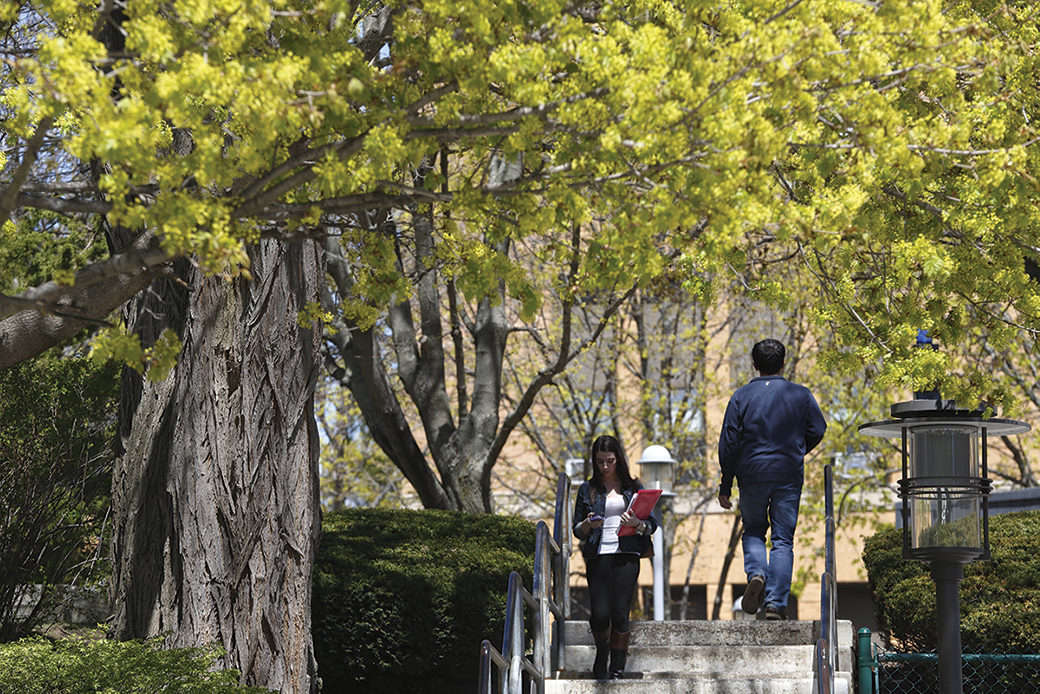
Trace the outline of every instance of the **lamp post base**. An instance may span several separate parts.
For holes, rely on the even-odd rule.
[[[934,560],[931,564],[931,575],[936,586],[937,642],[939,678],[939,691],[945,694],[963,694],[963,678],[960,621],[959,602],[959,585],[963,577],[963,563]]]

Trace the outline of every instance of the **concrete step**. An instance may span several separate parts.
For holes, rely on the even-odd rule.
[[[615,682],[590,680],[551,680],[546,682],[545,694],[813,694],[812,678],[773,677],[769,678],[716,677],[712,678],[675,678],[627,679]],[[842,678],[835,681],[836,694],[847,694],[851,691],[851,678]]]
[[[546,694],[589,694],[596,692],[627,694],[811,694],[814,646],[820,631],[820,623],[809,621],[670,621],[666,622],[638,621],[632,623],[626,679],[616,682],[591,680],[591,669],[595,654],[594,641],[586,622],[570,621],[564,625],[565,644],[564,669],[546,687]],[[853,631],[851,622],[838,622],[839,648],[835,690],[840,694],[852,691]]]
[[[738,675],[757,676],[765,665],[771,673],[803,676],[807,668],[811,669],[814,647],[806,645],[770,646],[640,646],[630,645],[628,660],[629,669],[647,672],[694,673],[701,675]],[[565,656],[566,671],[578,674],[591,672],[595,656],[595,646],[591,645],[567,646]]]
[[[635,663],[644,649],[649,649],[642,670],[719,671],[720,667],[698,664],[698,659],[709,663],[729,652],[735,654],[732,659],[735,664],[746,663],[751,667],[756,663],[769,663],[775,657],[780,664],[797,662],[799,658],[811,669],[813,650],[820,633],[820,621],[700,621],[633,621],[629,645],[629,661]],[[570,620],[564,624],[566,670],[571,671],[590,671],[594,655],[594,640],[586,622]],[[838,621],[837,670],[849,672],[853,669],[853,629],[851,621]],[[794,666],[784,665],[770,669],[784,671]],[[663,655],[661,649],[674,649],[671,655]],[[658,667],[651,658],[663,657]],[[682,667],[671,667],[671,662],[682,662]],[[704,657],[695,655],[700,650]]]
[[[814,644],[820,633],[818,621],[769,621],[763,620],[717,621],[699,620],[677,621],[647,621],[637,620],[632,622],[630,644],[634,646],[643,642],[655,645],[693,645],[702,646],[742,644],[747,645],[797,645]],[[568,620],[565,624],[565,644],[594,644],[587,621]],[[842,619],[838,624],[838,635],[840,644],[851,643],[853,639],[852,622]]]

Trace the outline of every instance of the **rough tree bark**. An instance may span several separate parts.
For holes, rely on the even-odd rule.
[[[185,345],[173,373],[162,383],[145,383],[132,371],[125,372],[121,446],[113,481],[113,568],[111,595],[115,609],[114,632],[120,638],[143,638],[171,631],[170,646],[217,643],[227,650],[225,665],[242,671],[242,682],[290,694],[302,694],[314,690],[316,669],[310,631],[310,586],[320,522],[318,499],[318,438],[313,406],[321,334],[297,324],[297,314],[308,301],[319,301],[324,290],[324,252],[316,243],[264,241],[250,248],[252,281],[202,277],[188,261],[178,261],[174,270],[185,285],[164,279],[138,296],[126,311],[128,324],[148,343],[166,327],[177,329]]]

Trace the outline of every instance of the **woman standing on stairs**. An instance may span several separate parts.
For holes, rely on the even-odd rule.
[[[590,627],[596,644],[596,655],[592,675],[597,679],[607,679],[609,653],[609,674],[611,679],[620,679],[625,668],[630,630],[629,616],[632,598],[639,572],[639,560],[651,548],[650,537],[658,525],[652,515],[643,522],[626,510],[636,492],[644,487],[630,475],[626,456],[620,442],[612,436],[600,436],[592,443],[591,454],[594,471],[592,477],[581,485],[577,493],[574,515],[574,534],[581,540],[591,603]],[[618,530],[622,526],[634,527],[637,534],[618,537]]]

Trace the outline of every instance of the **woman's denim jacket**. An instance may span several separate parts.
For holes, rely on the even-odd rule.
[[[581,531],[581,525],[591,511],[600,516],[605,516],[606,494],[598,493],[594,502],[591,498],[591,484],[587,480],[578,488],[573,519],[574,523],[573,534],[582,541],[582,553],[586,560],[598,555],[602,532],[601,528],[593,528],[586,538]],[[637,534],[619,537],[619,552],[643,555],[651,546],[651,535],[656,531],[658,524],[653,514],[645,522],[649,525],[645,537]],[[638,481],[621,491],[627,507],[635,493],[644,487]]]

